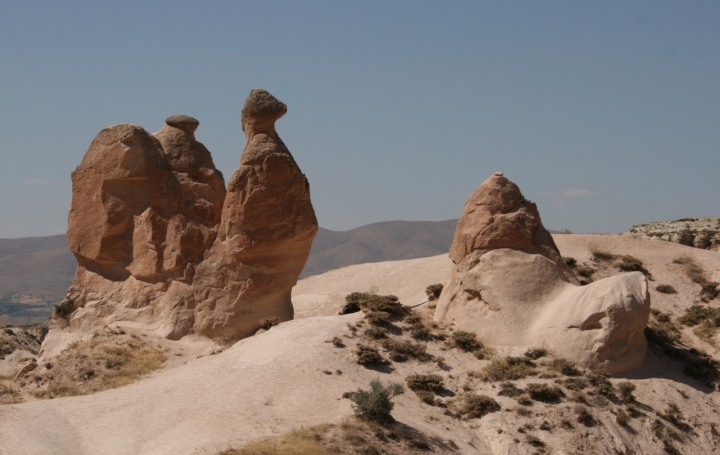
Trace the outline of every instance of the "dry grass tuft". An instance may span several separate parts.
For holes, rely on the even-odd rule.
[[[523,379],[528,376],[536,374],[535,363],[526,358],[507,356],[509,357],[493,358],[490,363],[483,368],[483,378],[487,381],[503,381]]]
[[[149,345],[137,337],[127,336],[123,332],[110,330],[105,331],[95,338],[74,344],[61,353],[54,361],[51,370],[46,367],[34,371],[34,382],[24,384],[31,394],[38,398],[50,398],[92,393],[107,389],[122,387],[159,368],[166,360],[165,352]]]

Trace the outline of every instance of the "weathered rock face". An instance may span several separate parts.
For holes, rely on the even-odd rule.
[[[544,346],[569,359],[591,368],[605,368],[613,373],[638,367],[644,359],[647,347],[644,331],[649,315],[649,297],[646,278],[638,271],[598,281],[583,287],[563,262],[551,236],[543,227],[535,204],[525,200],[515,184],[498,172],[482,184],[468,199],[457,228],[450,254],[454,267],[437,304],[435,320],[455,323],[458,329],[475,332],[482,339],[496,345],[513,346]]]
[[[137,125],[121,124],[101,130],[73,175],[73,197],[69,218],[68,241],[80,265],[67,297],[74,310],[67,321],[57,318],[48,338],[51,345],[68,338],[67,333],[89,333],[115,321],[132,321],[174,339],[190,334],[237,339],[253,334],[263,317],[277,317],[281,321],[292,319],[293,312],[290,294],[307,259],[317,227],[307,180],[274,129],[274,122],[286,112],[286,106],[264,90],[253,90],[243,108],[242,124],[248,139],[239,167],[233,174],[227,192],[222,174],[216,169],[209,151],[194,137],[199,121],[184,115],[170,116],[161,130],[152,136]]]
[[[702,249],[710,249],[720,251],[720,217],[704,217],[700,218],[688,218],[665,222],[656,222],[637,225],[624,234],[630,236],[638,238],[657,240],[662,240]]]

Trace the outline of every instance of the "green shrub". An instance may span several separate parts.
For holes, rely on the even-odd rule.
[[[528,349],[523,355],[533,360],[536,360],[543,357],[547,355],[547,350],[543,348],[535,348],[533,349]]]
[[[545,443],[541,440],[535,436],[531,435],[527,435],[526,438],[526,442],[530,445],[534,447],[545,447]]]
[[[67,319],[70,314],[75,310],[74,301],[70,299],[65,299],[59,304],[54,306],[54,314],[60,318]]]
[[[513,398],[521,395],[525,393],[525,390],[516,387],[513,383],[507,382],[501,384],[501,390],[498,394],[498,396],[505,396]]]
[[[576,366],[574,363],[562,358],[556,358],[551,361],[548,365],[550,369],[558,372],[566,376],[581,376],[582,372],[576,368]]]
[[[405,381],[409,389],[416,391],[427,391],[434,392],[443,389],[443,378],[438,375],[424,375],[416,374],[405,377]]]
[[[661,417],[672,424],[677,428],[683,431],[690,431],[691,427],[685,422],[685,418],[681,411],[676,403],[670,402],[669,401],[666,411],[658,414]]]
[[[623,403],[629,403],[635,400],[633,393],[636,389],[636,386],[632,383],[628,381],[622,381],[617,386],[620,397]]]
[[[572,268],[576,266],[577,265],[577,261],[575,258],[571,257],[563,257],[562,259],[564,263],[568,266]]]
[[[716,308],[700,305],[693,305],[685,311],[684,315],[677,320],[682,324],[688,326],[694,326],[705,321],[709,321],[715,327],[720,327],[720,308]]]
[[[702,268],[694,262],[694,260],[686,256],[674,260],[673,263],[682,265],[685,273],[692,281],[698,284],[703,284],[708,281]]]
[[[391,359],[394,361],[402,362],[412,358],[423,362],[431,360],[431,356],[427,352],[425,346],[408,341],[394,340],[387,339],[381,342],[382,347],[389,353]]]
[[[476,334],[471,332],[462,331],[458,331],[453,333],[453,338],[455,345],[464,351],[471,352],[482,348],[483,344],[476,339]]]
[[[577,391],[585,389],[587,387],[587,383],[581,379],[572,377],[573,378],[568,378],[561,381],[560,383],[565,386],[568,390]]]
[[[437,300],[440,296],[443,289],[443,284],[433,284],[435,285],[431,285],[426,288],[426,293],[428,297],[428,301],[432,301]]]
[[[645,270],[643,262],[637,258],[629,255],[622,255],[619,259],[617,266],[620,270],[625,271],[639,271],[644,272]]]
[[[592,248],[590,251],[591,253],[596,259],[604,261],[611,261],[615,259],[616,255],[596,248]]]
[[[334,347],[340,348],[345,347],[345,345],[340,337],[333,337],[333,338],[331,341]]]
[[[278,317],[265,317],[259,321],[260,328],[265,330],[269,330],[273,325],[277,325],[278,321]]]
[[[665,284],[663,284],[656,286],[656,290],[661,293],[668,294],[676,294],[677,292],[673,286]]]
[[[629,416],[621,409],[620,408],[617,412],[616,417],[616,423],[617,423],[622,426],[627,426],[629,422]]]
[[[555,403],[560,401],[565,395],[560,388],[547,385],[549,384],[539,383],[531,383],[526,386],[526,390],[530,397],[534,400],[549,403]]]
[[[481,418],[485,415],[494,412],[500,411],[501,407],[493,398],[485,395],[478,395],[473,393],[469,393],[462,396],[462,403],[458,411],[461,415],[468,419],[477,418]]]
[[[358,344],[355,352],[356,358],[356,362],[361,365],[372,365],[388,363],[386,361],[374,347],[369,346],[361,344]]]
[[[577,415],[577,422],[582,424],[588,427],[593,426],[595,422],[594,418],[592,416],[584,406],[578,404],[574,406],[574,411]]]
[[[432,333],[430,331],[421,321],[412,325],[411,329],[411,333],[410,335],[413,339],[423,341],[429,341],[433,339]]]
[[[422,402],[432,406],[435,406],[438,402],[435,397],[435,394],[432,392],[424,390],[420,390],[418,391],[414,391],[414,392]]]
[[[588,278],[591,278],[592,276],[596,271],[597,270],[591,267],[582,265],[576,267],[575,270],[580,276]]]
[[[370,311],[365,314],[365,318],[373,325],[381,325],[387,322],[390,317],[390,313],[382,311]]]
[[[391,383],[384,387],[379,380],[375,379],[370,382],[370,390],[365,390],[359,389],[349,397],[354,403],[353,407],[356,416],[362,419],[382,423],[390,422],[393,420],[390,414],[394,406],[391,400],[396,396],[404,392],[402,385],[397,383]]]
[[[606,371],[602,369],[596,369],[598,370],[593,370],[588,373],[588,379],[591,385],[593,385],[601,395],[608,396],[614,395],[615,390],[612,384],[609,380],[610,374]]]
[[[379,339],[386,338],[387,334],[386,330],[381,327],[373,326],[364,331],[364,335],[370,338],[375,340]]]
[[[499,381],[516,380],[521,379],[536,373],[535,368],[535,363],[530,360],[525,358],[507,356],[509,357],[495,358],[487,365],[483,369],[483,376],[485,380],[492,381]]]

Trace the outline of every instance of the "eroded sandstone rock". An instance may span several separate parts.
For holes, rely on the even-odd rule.
[[[73,196],[69,218],[68,239],[79,265],[66,302],[73,310],[67,319],[57,317],[44,346],[55,350],[77,335],[91,333],[112,322],[127,321],[175,339],[191,334],[236,340],[254,333],[263,317],[277,317],[281,322],[294,317],[290,294],[307,259],[318,226],[310,199],[309,184],[286,147],[277,134],[274,125],[288,108],[264,90],[253,90],[243,106],[242,125],[248,139],[238,169],[232,174],[227,191],[222,174],[215,168],[210,152],[194,137],[199,121],[186,115],[170,116],[161,130],[152,136],[139,126],[124,124],[104,128],[93,141],[82,162],[72,174]]]
[[[496,345],[513,346],[545,346],[557,354],[591,368],[605,368],[611,372],[621,372],[640,366],[646,354],[647,344],[644,334],[649,315],[649,297],[646,277],[640,272],[627,273],[582,286],[563,262],[551,236],[543,227],[535,204],[524,199],[517,185],[497,174],[490,177],[469,197],[457,227],[450,253],[454,266],[436,307],[435,321],[454,322],[458,329],[475,332],[482,339]]]

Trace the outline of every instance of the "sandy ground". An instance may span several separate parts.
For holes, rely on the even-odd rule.
[[[213,454],[228,447],[310,425],[339,422],[353,413],[349,401],[341,398],[343,392],[356,390],[375,378],[399,382],[410,373],[438,373],[433,363],[396,363],[392,369],[371,370],[355,364],[351,352],[358,339],[348,339],[347,325],[363,317],[358,315],[316,317],[337,314],[347,293],[377,287],[380,294],[395,294],[407,305],[425,300],[425,286],[446,280],[451,262],[444,255],[424,259],[352,266],[302,280],[293,292],[297,319],[242,341],[220,354],[177,357],[185,362],[155,373],[138,383],[92,395],[0,406],[0,455],[56,454],[60,455]],[[682,366],[650,352],[643,368],[625,376],[638,384],[636,395],[645,408],[645,417],[632,420],[631,430],[619,429],[610,410],[594,410],[597,426],[562,432],[557,426],[551,431],[537,431],[537,426],[546,418],[554,425],[564,416],[572,416],[572,402],[555,405],[536,404],[529,417],[521,417],[510,411],[515,403],[509,398],[497,397],[504,410],[475,421],[462,422],[443,415],[442,409],[423,405],[411,392],[399,397],[393,415],[401,422],[442,440],[454,440],[465,454],[532,454],[534,448],[514,442],[527,436],[515,429],[526,423],[556,454],[619,453],[663,453],[649,428],[655,411],[664,409],[668,401],[676,401],[693,426],[694,434],[678,445],[684,454],[720,454],[720,437],[710,424],[720,422],[720,395],[682,375]],[[589,245],[618,254],[630,254],[643,260],[655,278],[654,284],[672,284],[680,293],[668,296],[652,291],[652,306],[678,314],[693,303],[699,287],[691,283],[671,260],[681,256],[691,256],[707,270],[709,278],[720,281],[720,253],[699,250],[675,244],[619,236],[556,235],[556,242],[563,255],[575,257],[579,262],[590,262]],[[441,372],[449,388],[458,390],[470,371],[479,369],[486,363],[454,349],[443,352],[435,344],[427,351],[445,356],[452,369]],[[478,392],[496,396],[495,384],[474,384]],[[336,336],[342,337],[348,347],[336,348],[326,341]]]

